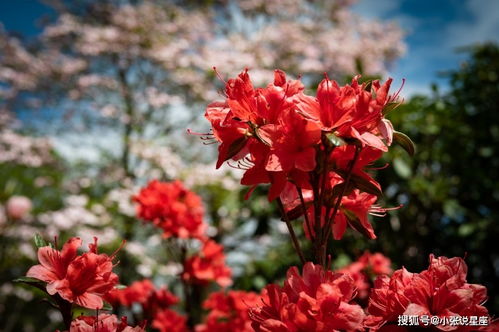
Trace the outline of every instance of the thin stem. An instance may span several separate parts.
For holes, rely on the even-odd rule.
[[[315,259],[314,263],[318,264],[320,261],[320,255],[321,249],[320,245],[321,241],[321,229],[320,220],[320,216],[321,208],[319,205],[319,200],[317,199],[319,195],[319,190],[318,185],[319,185],[316,174],[311,173],[310,178],[313,190],[314,217],[313,222],[313,227],[315,231],[315,237],[313,245],[314,247],[314,259]]]
[[[194,326],[192,311],[192,307],[191,288],[187,280],[186,280],[182,277],[181,276],[183,290],[184,294],[184,308],[186,313],[187,319],[187,324],[190,328]],[[184,267],[184,272],[185,270],[185,263],[187,259],[187,249],[185,245],[184,244],[180,244],[181,256],[180,261],[181,259],[181,263]]]
[[[323,239],[324,251],[324,256],[326,255],[327,249],[327,242],[331,233],[331,228],[337,213],[341,204],[342,199],[349,184],[351,176],[352,175],[354,166],[359,156],[361,148],[356,147],[354,157],[349,166],[345,180],[344,184],[338,197],[335,204],[331,217],[326,216],[327,220],[326,229],[326,235]]]
[[[303,211],[306,224],[307,230],[310,236],[310,239],[313,241],[315,237],[316,236],[312,233],[311,226],[307,211],[306,205],[304,200],[302,191],[300,187],[298,186],[296,186],[296,187],[300,200]]]
[[[55,296],[52,296],[56,303],[62,316],[64,324],[65,325],[67,330],[69,330],[71,325],[72,319],[72,303],[69,302],[60,297],[57,293]]]
[[[327,170],[329,154],[331,150],[325,144],[324,150],[322,156],[322,167],[321,172],[322,176],[319,175],[318,184],[320,184],[320,188],[317,189],[318,196],[313,198],[318,200],[318,208],[314,218],[316,218],[315,222],[318,227],[316,227],[317,231],[316,238],[318,238],[315,255],[317,262],[323,265],[325,264],[325,255],[323,255],[324,249],[325,238],[326,234],[324,232],[322,227],[323,225],[322,219],[323,217],[322,211],[322,207],[324,203],[325,194],[326,190],[327,176],[328,173]],[[327,213],[324,217],[324,224],[328,223],[327,222]]]
[[[277,202],[283,218],[287,226],[289,232],[292,239],[293,244],[302,264],[305,264],[305,259],[299,243],[293,228],[289,219],[285,211],[284,207],[279,197],[277,200]]]

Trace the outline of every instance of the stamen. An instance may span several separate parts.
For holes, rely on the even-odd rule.
[[[227,83],[220,74],[217,69],[216,66],[213,66],[213,69],[218,79],[226,85]]]
[[[391,164],[387,163],[385,165],[378,167],[370,167],[365,169],[372,170],[378,170],[387,169],[385,168],[389,167],[389,165]]]

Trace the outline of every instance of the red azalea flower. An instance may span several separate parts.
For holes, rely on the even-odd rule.
[[[366,252],[357,260],[365,265],[365,269],[369,272],[375,275],[390,275],[393,271],[391,267],[391,260],[387,257],[380,253],[372,253]]]
[[[348,303],[352,300],[355,291],[352,279],[347,275],[324,271],[322,266],[307,262],[303,268],[303,273],[301,277],[297,268],[293,267],[288,270],[287,277],[283,289],[276,285],[270,285],[266,287],[266,294],[268,298],[262,306],[250,309],[250,316],[253,328],[258,332],[284,332],[288,331],[301,332],[319,331],[321,332],[342,330],[349,331],[359,331],[363,329],[364,312],[360,306]]]
[[[372,254],[366,251],[358,260],[338,270],[337,272],[350,275],[354,281],[357,291],[357,297],[361,299],[365,299],[368,297],[371,286],[371,275],[378,276],[392,274],[391,263],[390,259],[380,253],[376,253]]]
[[[156,314],[152,323],[152,327],[162,332],[187,332],[189,331],[186,324],[186,318],[172,310],[166,309],[160,311]]]
[[[247,68],[234,79],[229,79],[226,86],[227,103],[231,112],[232,118],[242,122],[248,122],[254,125],[259,126],[266,124],[276,123],[279,116],[283,111],[294,106],[294,102],[293,97],[303,91],[304,87],[300,81],[296,80],[287,80],[284,72],[279,70],[275,70],[274,75],[274,82],[263,88],[255,89],[251,83]]]
[[[213,102],[208,105],[205,115],[206,119],[210,121],[212,125],[213,135],[216,140],[221,143],[218,148],[219,154],[216,166],[217,170],[226,160],[233,158],[238,159],[236,156],[242,151],[251,137],[250,134],[250,126],[246,123],[232,119],[233,112],[231,114],[228,102]]]
[[[56,250],[49,247],[43,247],[39,249],[39,259],[42,265],[37,265],[33,267],[28,271],[27,276],[39,279],[48,282],[47,287],[47,292],[51,295],[57,293],[66,301],[91,309],[100,309],[103,305],[102,297],[114,287],[118,282],[118,276],[112,272],[114,254],[110,256],[97,253],[97,238],[94,238],[95,243],[89,245],[90,250],[80,256],[76,256],[76,250],[81,244],[80,238],[71,238],[64,246],[62,252]]]
[[[168,237],[191,238],[204,238],[203,209],[201,199],[199,196],[185,188],[180,181],[169,182],[160,182],[155,180],[150,182],[146,187],[142,188],[138,195],[134,196],[133,200],[138,203],[137,209],[137,213],[140,218],[152,222],[157,226],[163,229],[163,236]]]
[[[352,171],[352,175],[363,179],[370,183],[374,187],[375,187],[381,192],[381,185],[373,179],[366,171],[366,168],[377,160],[381,158],[382,152],[378,150],[367,147],[360,149],[357,160],[354,165]],[[334,149],[330,156],[330,162],[332,163],[334,171],[343,175],[345,174],[354,158],[356,147],[351,145],[344,145]],[[338,184],[333,181],[332,185]]]
[[[382,151],[387,151],[386,145],[391,144],[393,129],[390,122],[385,119],[382,112],[387,103],[394,100],[396,96],[389,97],[388,93],[392,79],[387,80],[382,86],[378,81],[373,81],[371,85],[371,91],[366,90],[367,84],[358,85],[359,76],[355,76],[350,84],[341,87],[335,82],[326,77],[319,85],[316,98],[304,95],[298,95],[296,105],[303,116],[319,123],[323,131],[332,132],[343,138],[356,138],[363,144]],[[386,144],[381,140],[385,139]]]
[[[203,245],[201,252],[198,254],[188,258],[184,264],[184,271],[182,275],[183,279],[193,283],[201,284],[205,284],[213,281],[217,283],[222,287],[226,287],[232,285],[231,275],[231,271],[225,264],[225,257],[222,246],[211,240],[207,240]]]
[[[277,123],[279,117],[282,112],[294,106],[293,96],[301,92],[304,88],[300,81],[286,80],[285,73],[276,69],[273,83],[264,88],[255,89],[252,84],[247,69],[234,78],[227,81],[225,91],[228,98],[224,101],[217,101],[209,104],[206,110],[205,116],[212,126],[213,135],[205,135],[216,139],[220,143],[219,154],[216,167],[219,168],[224,161],[231,159],[238,160],[248,153],[245,149],[248,143],[255,140],[254,135],[258,135],[257,128],[263,125]]]
[[[154,290],[154,286],[152,282],[148,279],[143,280],[134,282],[129,286],[123,289],[114,289],[107,293],[105,297],[106,301],[114,306],[121,305],[126,306],[130,306],[134,303],[144,303],[149,299],[150,295]]]
[[[355,189],[351,194],[342,198],[341,203],[341,207],[336,216],[333,225],[333,236],[336,241],[342,238],[346,229],[347,225],[349,225],[362,234],[371,239],[375,239],[376,236],[372,227],[368,219],[368,215],[371,208],[378,198],[374,195],[372,195]]]
[[[250,307],[254,307],[261,303],[260,301],[261,297],[257,294],[252,292],[236,291],[229,291],[228,293],[220,292],[212,293],[204,303],[203,308],[210,310],[203,324],[196,326],[196,332],[211,332],[215,331],[222,332],[230,332],[234,331],[243,332],[250,332],[254,331],[251,325],[248,313]]]
[[[138,326],[134,327],[128,326],[126,317],[123,317],[120,322],[115,315],[105,314],[101,314],[97,317],[93,316],[80,316],[71,322],[71,324],[69,332],[143,332],[145,331],[144,327]]]
[[[321,136],[321,130],[317,124],[307,120],[293,110],[287,110],[281,114],[279,124],[275,125],[265,125],[259,129],[259,135],[272,147],[266,165],[266,170],[276,172],[284,171],[288,172],[295,168],[302,171],[307,172],[314,170],[315,166],[315,159],[316,151],[314,147],[320,142]]]
[[[467,266],[462,258],[435,257],[430,254],[430,265],[428,269],[420,273],[410,273],[403,269],[395,271],[391,277],[384,276],[377,279],[370,297],[368,311],[370,315],[366,319],[366,325],[372,328],[372,331],[376,331],[385,325],[388,327],[396,323],[399,315],[405,315],[449,317],[456,316],[488,316],[488,311],[482,305],[487,298],[485,286],[466,283]],[[445,331],[468,331],[477,330],[477,327],[465,326],[436,325],[434,328]]]
[[[82,243],[81,239],[77,237],[69,239],[63,246],[62,250],[60,251],[49,246],[39,248],[37,253],[40,264],[32,267],[27,271],[27,276],[47,282],[47,291],[50,295],[54,295],[57,292],[56,287],[57,283],[65,278],[69,264],[76,258],[78,249]]]
[[[153,317],[157,311],[168,307],[174,304],[178,303],[179,299],[165,288],[156,289],[153,283],[148,279],[134,282],[128,287],[124,289],[114,289],[105,295],[105,299],[115,307],[119,305],[130,307],[135,303],[141,304],[145,318],[149,319]]]

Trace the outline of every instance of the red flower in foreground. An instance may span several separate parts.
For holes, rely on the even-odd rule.
[[[120,322],[115,315],[101,314],[97,317],[93,316],[81,316],[72,321],[69,332],[143,332],[146,330],[144,328],[139,326],[133,327],[127,325],[127,321],[126,317],[123,317]]]
[[[382,111],[386,105],[398,97],[388,95],[392,79],[387,80],[382,86],[378,81],[373,81],[369,92],[366,83],[359,85],[358,80],[361,76],[355,76],[350,84],[341,87],[335,82],[326,77],[319,85],[317,92],[317,98],[301,95],[297,106],[303,116],[320,123],[322,130],[335,133],[340,137],[357,139],[363,144],[387,152],[387,147],[382,140],[383,138],[388,146],[392,139],[393,129],[390,122],[385,119]]]
[[[265,288],[268,298],[262,306],[250,309],[250,316],[253,328],[258,332],[284,332],[288,331],[299,332],[328,332],[341,330],[348,331],[359,331],[363,329],[364,312],[359,305],[349,303],[353,298],[355,290],[353,282],[350,276],[323,270],[322,266],[309,263],[304,264],[302,277],[297,268],[293,267],[288,270],[287,278],[282,288],[276,285],[270,285]]]
[[[156,289],[153,283],[148,279],[134,282],[131,285],[124,289],[114,289],[105,296],[105,299],[114,306],[122,305],[128,307],[132,306],[132,304],[137,303],[141,305],[143,310],[144,316],[148,320],[154,317],[155,313],[160,310],[168,307],[174,304],[178,303],[179,299],[165,288]]]
[[[430,265],[428,269],[420,273],[411,273],[404,269],[395,271],[391,277],[384,276],[377,279],[369,301],[368,311],[370,315],[366,319],[366,325],[372,328],[372,331],[386,330],[397,324],[398,316],[403,315],[450,317],[457,316],[488,316],[488,311],[482,305],[487,298],[487,292],[485,286],[474,284],[470,284],[466,282],[467,267],[463,259],[459,258],[434,257],[430,254]],[[460,326],[436,325],[435,328],[445,331],[469,331],[478,330],[476,326]]]
[[[152,222],[157,226],[163,229],[163,236],[168,237],[191,238],[204,238],[203,234],[205,226],[203,222],[203,209],[201,199],[199,196],[185,188],[180,181],[170,182],[161,182],[154,180],[141,190],[138,195],[134,196],[133,200],[138,203],[137,209],[137,213],[140,218]]]
[[[220,292],[212,293],[204,303],[203,307],[210,310],[205,320],[204,324],[196,326],[196,332],[231,332],[235,331],[242,332],[253,332],[248,313],[250,307],[254,307],[260,304],[261,296],[253,292],[235,291],[229,291],[228,293]]]
[[[33,266],[27,273],[27,277],[32,277],[47,282],[47,292],[51,295],[58,294],[67,301],[91,309],[100,309],[103,305],[102,297],[114,287],[118,282],[118,276],[112,272],[113,264],[113,260],[115,253],[110,256],[97,253],[97,238],[94,238],[95,243],[89,245],[90,250],[80,256],[77,256],[77,250],[81,245],[81,240],[78,238],[71,238],[66,242],[61,252],[48,246],[39,248],[38,253],[38,257],[41,264]]]
[[[156,315],[152,323],[152,327],[162,332],[187,332],[189,331],[187,327],[186,322],[187,321],[185,317],[179,314],[174,311],[168,309],[164,309],[166,310],[159,311]]]
[[[184,264],[184,271],[182,275],[183,279],[196,284],[205,284],[213,281],[217,283],[222,287],[226,287],[232,284],[231,275],[231,271],[225,264],[225,256],[223,252],[223,247],[212,240],[204,242],[201,252],[187,259]]]

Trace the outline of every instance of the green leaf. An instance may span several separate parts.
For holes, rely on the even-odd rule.
[[[345,183],[344,182],[334,186],[331,190],[329,190],[325,193],[325,197],[324,204],[327,206],[334,207],[335,203],[336,205],[337,197],[343,192],[343,196],[347,196],[351,193],[353,189],[355,189],[351,181],[346,189],[345,187]]]
[[[300,204],[298,205],[292,209],[286,212],[286,217],[287,215],[288,220],[293,220],[297,219],[304,214],[303,211],[303,206]],[[313,203],[311,202],[307,202],[305,203],[307,207]],[[282,221],[285,221],[285,219],[282,219]]]
[[[110,311],[114,310],[113,309],[112,305],[109,303],[105,301],[103,301],[103,306],[101,310]]]
[[[353,186],[363,192],[378,196],[382,196],[382,192],[380,188],[373,183],[362,177],[354,174],[352,174],[350,178],[350,182],[354,185]]]
[[[398,143],[409,155],[414,156],[415,150],[415,145],[411,139],[405,134],[401,132],[395,131],[394,130],[393,137],[394,142]]]
[[[350,226],[357,231],[368,238],[371,238],[370,234],[367,230],[362,224],[358,217],[351,211],[346,209],[342,209],[342,211],[347,218],[347,220]]]
[[[45,241],[41,236],[40,234],[36,233],[34,237],[34,242],[37,248],[39,248],[44,247],[48,245]]]
[[[412,176],[412,171],[409,165],[401,158],[395,158],[393,161],[393,165],[394,169],[399,176],[406,179]]]
[[[389,113],[395,109],[399,106],[400,106],[400,102],[391,102],[387,104],[386,105],[382,110],[382,114],[385,115]]]
[[[23,276],[18,278],[17,278],[12,281],[14,282],[19,283],[23,282],[22,283],[34,284],[35,283],[42,283],[44,282],[40,280],[35,278]]]
[[[246,135],[233,141],[231,145],[230,145],[226,156],[226,160],[227,160],[233,157],[243,149],[246,143],[247,139]]]
[[[325,135],[327,139],[327,140],[331,145],[336,147],[346,145],[347,143],[341,138],[337,136],[333,133],[329,133]]]

